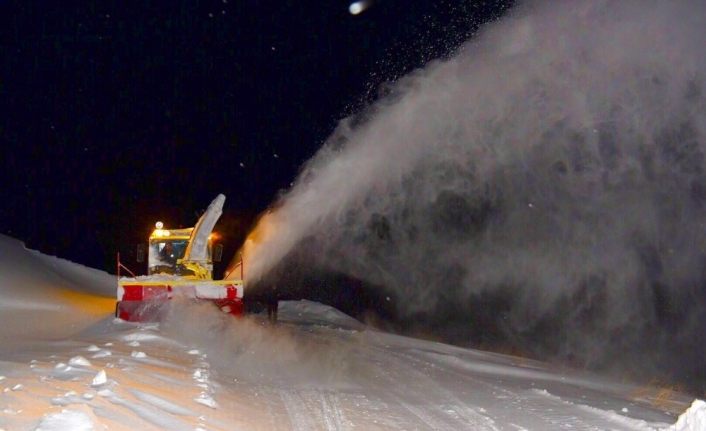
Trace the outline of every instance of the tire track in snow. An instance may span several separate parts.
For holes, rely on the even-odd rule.
[[[457,376],[476,385],[481,385],[489,388],[489,393],[494,394],[500,393],[504,395],[496,395],[496,398],[508,399],[511,404],[515,405],[517,410],[521,410],[532,416],[535,420],[543,424],[540,429],[565,429],[589,431],[599,431],[606,428],[601,428],[595,427],[585,422],[580,418],[573,416],[562,414],[553,414],[553,406],[539,405],[532,405],[530,397],[523,397],[518,392],[512,391],[494,384],[472,376],[460,371],[453,367],[446,367],[438,371]],[[431,365],[432,364],[426,357],[429,355],[423,354],[421,358],[409,353],[398,353],[413,360],[426,363]],[[610,427],[606,429],[616,429]]]
[[[519,391],[513,391],[468,374],[453,366],[446,366],[438,371],[457,376],[476,385],[486,386],[493,393],[499,393],[504,394],[496,397],[506,399],[520,410],[533,417],[535,421],[545,425],[539,425],[543,429],[565,429],[591,431],[599,431],[607,429],[616,430],[629,430],[640,429],[643,422],[637,421],[629,425],[622,421],[587,410],[582,412],[580,408],[573,414],[566,414],[566,404],[571,403],[553,395],[547,393],[547,398],[543,399],[539,395],[545,395],[540,391],[533,389],[523,389]],[[432,364],[427,358],[428,355],[422,352],[422,358],[408,353],[397,353],[416,361]],[[526,425],[531,429],[536,425]],[[437,358],[437,354],[433,354],[432,358]],[[601,412],[608,413],[599,409],[595,409]],[[631,418],[625,418],[628,422]],[[593,424],[598,421],[598,425]],[[643,429],[653,429],[649,427]]]
[[[338,430],[346,430],[352,428],[346,420],[341,410],[337,395],[329,393],[319,393],[320,398],[323,411],[324,420],[329,431]]]
[[[402,407],[411,413],[430,429],[435,430],[449,429],[451,424],[441,421],[425,413],[424,409],[417,407],[406,402],[400,397],[396,397],[396,402]]]
[[[280,390],[279,395],[287,412],[293,430],[312,430],[316,428],[316,424],[311,420],[311,416],[308,408],[302,396],[295,390],[294,391]]]
[[[352,428],[352,424],[345,417],[340,407],[337,395],[324,391],[316,390],[294,391],[280,390],[279,393],[289,417],[292,425],[292,429],[314,429],[322,427],[328,431],[332,431],[347,430]],[[315,420],[320,419],[319,423]]]
[[[355,411],[372,419],[367,425],[375,429],[431,429],[438,430],[458,428],[458,423],[445,415],[437,415],[423,406],[428,404],[429,400],[415,395],[418,391],[405,391],[400,386],[400,380],[389,374],[405,368],[403,364],[398,364],[399,358],[392,355],[391,351],[381,346],[383,343],[376,332],[368,332],[364,334],[358,333],[354,335],[364,335],[365,339],[356,341],[356,348],[362,341],[363,349],[355,348],[349,353],[361,359],[353,361],[368,364],[362,384],[366,387],[373,386],[379,389],[374,401],[366,397],[371,395],[369,389],[363,396],[364,402],[353,400]],[[325,339],[332,343],[340,343],[340,335],[329,328],[318,328],[317,334],[320,338]],[[395,414],[395,406],[399,406],[410,415],[406,415]],[[328,424],[329,429],[342,429],[337,427],[330,428],[341,424]],[[410,397],[416,398],[410,403]],[[425,385],[418,385],[423,390]],[[358,415],[357,420],[362,419]],[[354,428],[352,424],[348,428]]]
[[[423,386],[430,392],[437,401],[436,405],[436,410],[433,414],[443,418],[452,425],[450,429],[456,428],[460,425],[471,428],[475,430],[485,430],[500,431],[493,419],[474,408],[469,407],[452,392],[441,386],[432,379],[424,374],[409,367],[413,372],[417,374],[419,380],[424,382]],[[436,429],[445,429],[449,427],[433,427]],[[403,404],[409,411],[409,404],[403,403]],[[415,414],[419,417],[419,410]]]
[[[394,397],[395,401],[418,418],[426,425],[434,429],[449,429],[470,428],[476,430],[488,430],[499,431],[494,420],[477,409],[469,407],[452,392],[439,384],[433,379],[416,367],[410,364],[414,358],[402,353],[394,351],[375,335],[371,338],[378,344],[373,346],[379,364],[385,364],[388,370],[399,373],[408,381],[408,386],[414,385],[419,391],[406,391],[400,394],[399,381],[383,369],[380,374],[385,376],[390,382],[389,388],[394,388],[395,394],[386,389]],[[419,400],[419,407],[407,401],[414,396]],[[426,397],[418,397],[418,393],[431,395]],[[430,399],[436,400],[434,404],[429,403]],[[431,409],[426,406],[435,407]]]

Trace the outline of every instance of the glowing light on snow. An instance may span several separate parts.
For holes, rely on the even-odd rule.
[[[361,13],[368,8],[368,3],[364,1],[357,1],[350,4],[349,9],[350,14],[355,15],[357,15]]]
[[[267,213],[259,220],[256,226],[248,235],[241,250],[242,254],[242,260],[234,258],[226,272],[227,276],[225,278],[239,277],[242,269],[237,267],[244,264],[246,261],[249,266],[251,256],[256,248],[263,242],[274,238],[277,227],[272,218],[271,213]],[[260,274],[260,269],[256,267],[260,262],[255,260],[255,272]]]

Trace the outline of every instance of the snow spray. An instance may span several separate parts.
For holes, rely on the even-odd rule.
[[[327,338],[310,337],[285,325],[275,326],[266,325],[249,315],[237,320],[225,313],[213,313],[213,304],[206,302],[196,303],[179,297],[163,306],[160,322],[161,329],[168,335],[208,356],[209,364],[225,379],[235,378],[242,383],[261,384],[265,382],[273,386],[296,387],[325,387],[329,389],[350,386],[351,354],[365,344],[365,337],[357,334],[350,334],[355,342],[343,336],[340,341]]]
[[[602,367],[636,359],[659,370],[670,369],[705,378],[703,324],[706,314],[706,94],[706,3],[702,1],[577,0],[523,3],[458,48],[451,58],[431,63],[399,80],[381,100],[340,124],[315,157],[306,164],[294,185],[261,221],[256,237],[245,246],[248,282],[257,282],[293,256],[302,264],[348,275],[380,289],[393,298],[399,316],[433,328],[441,334],[453,323],[454,342],[467,331],[492,330],[519,349]],[[485,315],[480,328],[463,319]]]

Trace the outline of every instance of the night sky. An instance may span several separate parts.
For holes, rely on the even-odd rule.
[[[28,247],[112,272],[117,250],[129,257],[136,243],[145,241],[156,219],[168,226],[190,226],[217,193],[227,194],[226,209],[217,229],[225,234],[227,254],[236,251],[253,220],[294,180],[301,165],[315,153],[340,120],[376,98],[382,83],[392,81],[432,59],[448,55],[484,22],[497,18],[509,7],[509,1],[432,1],[380,0],[358,15],[349,14],[349,1],[177,0],[133,2],[0,2],[0,127],[2,198],[0,209],[0,232],[26,242]]]

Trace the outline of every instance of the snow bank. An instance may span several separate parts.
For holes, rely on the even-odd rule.
[[[41,339],[56,339],[79,331],[100,319],[110,315],[114,309],[114,299],[105,296],[110,291],[114,292],[116,284],[115,278],[104,272],[92,269],[61,259],[44,255],[38,252],[26,249],[24,243],[0,234],[0,342],[0,351],[11,341],[16,342]]]
[[[696,399],[689,408],[678,418],[677,422],[668,429],[668,431],[701,431],[706,430],[706,402]]]
[[[332,307],[315,302],[306,300],[298,301],[280,301],[278,315],[279,321],[306,321],[314,324],[329,325],[334,325],[340,327],[354,329],[363,329],[365,325],[352,317]]]
[[[79,291],[96,295],[114,298],[116,286],[116,280],[115,276],[100,270],[92,268],[63,259],[58,257],[46,255],[34,250],[27,249],[27,252],[50,268],[54,274],[70,283],[71,288]]]

